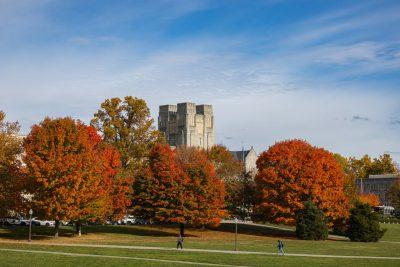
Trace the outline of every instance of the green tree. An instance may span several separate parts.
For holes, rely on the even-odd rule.
[[[389,154],[384,154],[380,156],[378,157],[380,158],[374,158],[374,159],[368,169],[368,175],[381,174],[392,174],[399,173],[399,171],[395,163]]]
[[[384,234],[386,230],[380,228],[379,221],[379,215],[375,212],[373,210],[371,206],[367,204],[358,203],[351,211],[351,213],[348,226],[347,235],[351,241],[364,242],[377,242]]]
[[[299,210],[296,215],[296,235],[299,239],[314,240],[323,240],[327,239],[328,235],[328,230],[325,219],[324,214],[318,207],[309,200],[304,203],[304,208]]]
[[[345,175],[344,188],[344,193],[348,196],[350,203],[354,205],[358,200],[357,186],[356,185],[355,179],[357,178],[355,173],[354,173],[349,161],[350,160],[336,152],[333,156],[340,166],[343,171]]]
[[[138,173],[142,166],[145,158],[148,156],[150,148],[157,142],[163,140],[162,135],[158,131],[154,129],[153,120],[150,115],[150,111],[145,101],[141,99],[130,96],[126,96],[123,101],[119,98],[115,98],[107,99],[101,104],[101,108],[94,115],[94,117],[91,121],[91,125],[95,127],[101,133],[104,140],[118,149],[121,156],[121,162],[123,171],[127,174],[134,176]]]
[[[18,135],[20,128],[18,122],[5,122],[5,113],[0,110],[0,216],[7,216],[11,210],[16,210],[18,206],[21,206],[23,199],[21,195],[22,185],[21,186],[20,171],[21,163],[20,159],[22,151],[22,139]]]

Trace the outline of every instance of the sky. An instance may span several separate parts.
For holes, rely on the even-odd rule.
[[[196,0],[166,1],[113,1],[0,0],[0,110],[6,112],[8,120],[18,120],[22,126],[22,133],[27,134],[33,124],[38,123],[46,116],[55,117],[70,116],[88,123],[104,99],[130,95],[145,99],[156,123],[159,105],[193,101],[198,104],[212,104],[214,108],[216,140],[234,150],[253,146],[259,154],[278,141],[295,138],[305,139],[312,144],[348,156],[361,156],[367,153],[374,157],[389,152],[400,163],[400,1],[327,1],[278,0],[252,1],[202,1]]]

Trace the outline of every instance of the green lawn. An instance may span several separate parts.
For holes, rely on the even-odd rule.
[[[151,251],[115,248],[65,247],[41,245],[30,245],[26,244],[27,228],[19,227],[12,230],[8,229],[0,229],[0,241],[18,241],[18,244],[0,243],[0,249],[9,248],[18,249],[45,250],[80,253],[175,260],[253,266],[277,265],[282,266],[373,266],[378,264],[382,266],[400,266],[400,260],[345,259],[331,258],[320,258],[284,257],[261,255],[243,255],[197,252],[165,251]],[[382,225],[388,229],[383,240],[399,242],[399,243],[388,243],[384,242],[370,243],[351,242],[347,240],[305,241],[295,239],[291,230],[280,230],[263,226],[239,225],[238,247],[240,251],[276,252],[276,243],[279,238],[284,240],[286,253],[290,253],[377,256],[400,257],[400,229],[400,225]],[[163,247],[175,248],[176,235],[178,231],[176,227],[146,226],[84,226],[84,234],[80,237],[75,236],[72,227],[62,227],[61,238],[55,239],[51,236],[54,229],[48,228],[34,228],[33,239],[35,243],[103,244]],[[0,265],[9,266],[20,266],[31,262],[35,266],[45,266],[50,262],[55,266],[72,266],[76,265],[95,266],[101,265],[114,266],[173,266],[177,264],[132,260],[134,259],[113,259],[42,254],[34,254],[23,252],[0,251]],[[195,248],[219,250],[234,250],[234,225],[224,224],[217,229],[211,230],[186,229],[185,248]]]

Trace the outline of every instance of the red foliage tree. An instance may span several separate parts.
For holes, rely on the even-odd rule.
[[[181,148],[177,150],[177,160],[178,164],[190,180],[186,189],[187,194],[187,198],[186,202],[188,203],[190,214],[187,218],[186,222],[197,226],[214,225],[218,225],[221,219],[226,213],[224,206],[225,190],[223,181],[217,177],[213,164],[210,161],[204,151],[194,148]]]
[[[204,152],[197,150],[180,149],[178,155],[167,145],[157,144],[151,149],[147,166],[141,175],[135,178],[134,185],[134,194],[133,205],[135,214],[140,217],[156,222],[163,223],[178,223],[181,227],[181,234],[184,235],[183,228],[184,224],[201,225],[217,224],[223,214],[224,192],[223,182],[216,177],[213,165],[208,159]]]
[[[136,177],[133,186],[135,194],[133,202],[133,206],[135,214],[145,219],[160,223],[184,223],[188,213],[187,209],[186,196],[187,192],[185,192],[188,182],[188,178],[177,165],[175,161],[175,154],[168,145],[157,144],[151,149],[149,157],[148,164],[143,173]]]
[[[255,208],[255,213],[259,220],[278,223],[295,224],[295,212],[302,208],[305,201],[310,200],[322,210],[328,219],[330,225],[337,220],[348,217],[349,211],[349,202],[347,197],[344,192],[344,174],[341,168],[331,153],[321,148],[314,147],[302,140],[290,140],[277,143],[261,154],[257,161],[258,174],[255,179],[258,192],[258,202]]]
[[[47,118],[38,125],[34,125],[24,143],[25,152],[24,161],[26,165],[26,176],[29,181],[32,203],[36,213],[42,217],[56,220],[56,236],[58,236],[59,220],[77,221],[79,235],[81,222],[87,220],[102,219],[111,215],[115,209],[113,205],[114,198],[120,198],[125,199],[126,190],[115,190],[115,177],[119,170],[120,163],[118,153],[112,148],[105,145],[94,129],[70,118],[53,119]],[[115,192],[121,193],[116,197]]]

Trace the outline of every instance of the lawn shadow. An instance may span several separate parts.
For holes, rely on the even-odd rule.
[[[4,231],[0,231],[0,238],[16,240],[28,240],[29,232],[29,227],[23,226],[9,226],[11,227],[6,227],[0,228]],[[40,240],[53,239],[54,237],[55,231],[53,227],[38,227],[34,226],[36,227],[32,227],[32,240]],[[60,228],[59,233],[59,237],[73,237],[76,233],[71,229]]]
[[[238,223],[237,225],[239,234],[243,234],[259,236],[282,237],[288,238],[289,237],[295,237],[295,233],[293,230],[285,229],[280,229],[268,226],[269,225],[261,226],[262,225],[246,224]],[[213,229],[220,231],[227,232],[235,232],[235,224],[233,223],[221,223],[219,227]]]

